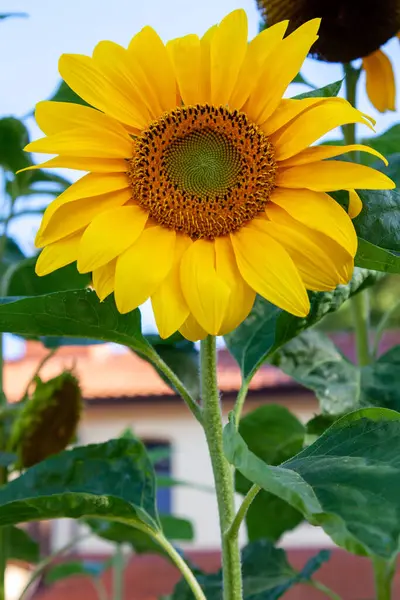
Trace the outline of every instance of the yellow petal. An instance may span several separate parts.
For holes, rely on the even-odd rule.
[[[82,235],[82,231],[73,234],[47,246],[41,252],[36,263],[35,270],[36,274],[40,276],[46,275],[75,261],[77,258],[79,245]]]
[[[124,138],[129,140],[130,137],[126,130],[117,120],[101,112],[90,107],[67,102],[42,101],[37,104],[35,110],[35,118],[39,126],[46,135],[52,135],[66,130],[75,129],[80,127],[87,128],[96,128],[117,133]]]
[[[78,265],[78,270],[83,273],[92,271],[104,265],[119,255],[135,242],[142,232],[146,224],[149,214],[137,205],[129,205],[115,208],[105,211],[94,218],[83,234],[79,250]]]
[[[224,335],[237,327],[249,314],[254,303],[255,297],[255,292],[246,283],[240,273],[236,263],[236,260],[231,241],[229,236],[223,236],[215,238],[216,268],[216,275],[227,284],[231,292],[229,303],[219,332],[220,335]]]
[[[173,67],[168,53],[165,46],[155,30],[148,26],[146,26],[133,38],[129,46],[128,51],[131,55],[132,59],[136,61],[142,72],[142,74],[139,84],[145,90],[151,89],[153,100],[152,106],[154,112],[162,110],[161,112],[170,110],[176,107],[176,82]],[[162,113],[157,112],[157,117]]]
[[[357,248],[357,237],[352,223],[349,217],[341,206],[327,194],[323,192],[317,192],[305,189],[294,189],[276,188],[270,198],[271,202],[267,203],[266,211],[268,216],[270,204],[274,204],[279,206],[285,210],[289,215],[298,221],[330,237],[348,251],[350,255],[354,256]]]
[[[115,298],[117,307],[120,313],[124,314],[131,311],[141,305],[156,291],[168,274],[173,264],[175,241],[176,236],[174,231],[160,226],[146,228],[136,242],[121,255],[117,260],[115,279]]]
[[[192,242],[188,236],[182,235],[176,235],[176,242],[173,266],[165,279],[151,297],[152,305],[159,334],[163,338],[167,338],[179,329],[189,316],[189,309],[183,295],[180,280],[180,265],[183,254],[188,249]]]
[[[132,141],[129,136],[125,137],[121,136],[118,132],[112,132],[105,129],[79,127],[75,129],[66,130],[32,142],[27,145],[24,149],[25,151],[52,154],[63,154],[69,156],[88,158],[129,158],[132,154]]]
[[[211,101],[211,68],[210,49],[212,40],[219,26],[215,25],[206,31],[200,41],[201,50],[200,71],[201,74],[200,79],[200,94],[199,103],[206,103]]]
[[[285,249],[270,236],[266,231],[262,231],[250,224],[231,235],[232,242],[239,270],[246,282],[256,292],[279,307],[297,316],[303,317],[307,315],[310,309],[309,299],[299,273],[293,261]]]
[[[245,106],[245,111],[252,120],[257,123],[262,123],[267,120],[279,104],[286,89],[300,69],[312,45],[316,40],[321,19],[314,19],[305,23],[279,43],[268,57],[255,88]]]
[[[381,159],[387,167],[388,161],[381,153],[370,147],[360,144],[353,144],[351,145],[340,146],[326,145],[316,146],[308,148],[289,158],[280,162],[280,167],[286,167],[296,165],[305,164],[331,158],[350,152],[360,151],[369,153]]]
[[[93,286],[101,302],[102,301],[111,294],[114,290],[115,273],[116,263],[116,258],[108,263],[98,268],[93,271]]]
[[[85,158],[66,156],[61,155],[51,159],[42,163],[28,167],[17,172],[18,173],[31,170],[40,169],[64,168],[88,172],[100,173],[127,172],[127,162],[123,159],[93,158]]]
[[[129,190],[123,190],[86,198],[82,198],[75,202],[67,203],[60,207],[54,215],[49,220],[46,225],[42,225],[37,234],[35,241],[36,247],[41,247],[54,242],[86,226],[98,215],[102,212],[122,205],[129,201],[131,196]]]
[[[232,94],[246,53],[247,47],[248,29],[246,12],[242,9],[238,9],[227,15],[220,23],[211,41],[210,50],[211,72],[211,100],[214,105],[224,105],[228,103]]]
[[[200,70],[201,52],[200,41],[197,35],[189,35],[169,41],[166,46],[173,64],[176,78],[179,88],[180,94],[184,103],[194,105],[200,102]]]
[[[234,90],[230,99],[229,104],[232,108],[241,109],[251,94],[257,82],[266,59],[278,43],[282,40],[288,25],[289,21],[283,21],[264,30],[255,37],[248,45],[247,51],[240,70]]]
[[[128,179],[125,174],[118,173],[96,174],[89,173],[74,183],[55,199],[47,208],[43,217],[40,232],[44,231],[50,219],[60,207],[66,204],[82,198],[86,198],[98,195],[103,195],[110,192],[118,191],[124,189],[128,189],[129,185]]]
[[[342,99],[333,98],[323,103],[320,103],[310,108],[291,121],[287,126],[281,129],[271,136],[271,141],[275,148],[275,156],[276,160],[281,161],[293,156],[306,148],[328,132],[335,128],[348,123],[356,123],[358,122],[370,125],[361,112],[355,109],[347,102]]]
[[[261,130],[268,135],[271,135],[290,121],[308,109],[312,106],[326,102],[331,100],[331,98],[306,98],[298,100],[292,99],[282,99],[277,108],[269,118],[265,122],[260,125]]]
[[[215,255],[214,242],[201,239],[194,242],[185,253],[182,259],[180,273],[182,290],[189,309],[200,325],[211,335],[218,335],[227,309],[230,294],[230,289],[222,279],[217,275],[215,267]]]
[[[208,334],[198,323],[193,316],[194,315],[189,315],[189,316],[180,328],[179,331],[184,337],[190,341],[195,342],[206,338]]]
[[[132,68],[131,58],[126,49],[115,43],[110,41],[102,41],[96,45],[93,54],[93,59],[102,74],[112,83],[113,87],[126,102],[134,106],[135,112],[138,116],[137,122],[141,128],[146,128],[152,117],[147,105],[145,96],[138,87]]]
[[[363,207],[362,201],[361,200],[358,194],[355,190],[349,190],[349,198],[348,213],[350,218],[353,219],[357,217],[360,213]]]
[[[140,109],[139,110],[125,97],[114,87],[114,83],[106,77],[93,59],[87,56],[75,54],[65,54],[60,57],[59,64],[59,71],[61,76],[68,85],[82,98],[91,105],[120,121],[135,128],[140,128],[143,121]]]
[[[396,91],[395,88],[395,80],[392,66],[390,60],[384,52],[378,49],[373,53],[363,59],[363,67],[366,73],[366,88],[369,99],[374,106],[379,112],[392,111],[396,111],[395,102]]]
[[[343,189],[351,189],[355,188],[364,189],[391,189],[395,188],[395,184],[384,174],[376,170],[366,166],[349,162],[339,161],[324,161],[286,168],[278,169],[276,181],[276,185],[287,188],[306,188],[317,191],[331,191]]]
[[[282,209],[275,205],[268,208],[267,215],[271,222],[257,220],[253,221],[270,235],[287,250],[295,264],[307,289],[318,291],[325,291],[334,289],[338,284],[349,282],[345,277],[348,273],[347,266],[354,258],[340,245],[336,243],[333,239],[302,224],[291,217]]]

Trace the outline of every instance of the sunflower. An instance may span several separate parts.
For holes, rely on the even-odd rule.
[[[379,48],[400,31],[400,0],[261,0],[257,0],[260,11],[268,25],[272,25],[284,19],[290,19],[288,32],[311,19],[322,18],[319,39],[311,46],[311,54],[323,61],[347,63],[362,58],[362,66],[366,74],[366,90],[370,101],[379,112],[395,111],[395,80],[392,66],[389,57]]]
[[[58,66],[62,77],[91,107],[68,103],[40,102],[36,109],[36,120],[47,137],[29,144],[25,150],[59,155],[39,166],[72,168],[88,172],[48,206],[36,238],[36,245],[44,248],[37,261],[36,272],[42,276],[76,260],[79,272],[93,272],[93,286],[101,301],[113,292],[118,310],[125,314],[151,299],[160,336],[167,337],[178,330],[191,341],[231,331],[249,314],[257,293],[283,309],[303,318],[310,308],[307,290],[330,290],[350,280],[358,241],[349,215],[325,192],[333,190],[349,190],[353,215],[361,208],[355,189],[389,189],[395,186],[387,176],[373,169],[346,161],[324,160],[358,149],[383,157],[373,149],[359,145],[308,147],[327,132],[345,123],[363,123],[372,128],[369,118],[339,98],[309,98],[301,100],[281,99],[316,39],[320,21],[312,20],[284,38],[288,22],[282,22],[264,31],[248,43],[246,12],[237,9],[201,37],[191,34],[164,44],[153,29],[145,26],[132,40],[127,49],[108,41],[99,42],[91,56],[63,55]]]

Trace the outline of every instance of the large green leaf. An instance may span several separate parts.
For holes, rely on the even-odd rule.
[[[361,368],[347,360],[328,337],[321,332],[313,331],[306,331],[282,347],[271,359],[272,364],[280,368],[291,377],[309,389],[313,390],[319,400],[322,413],[337,417],[357,408],[371,406],[400,410],[400,345],[394,348],[374,362]]]
[[[229,350],[240,366],[244,379],[249,381],[260,366],[269,356],[285,343],[319,321],[327,314],[335,311],[349,298],[367,287],[374,284],[378,277],[376,273],[367,270],[355,269],[352,280],[345,286],[338,286],[334,291],[327,293],[311,293],[310,297],[311,307],[309,315],[302,319],[289,314],[260,297],[257,296],[253,309],[245,321],[235,330],[224,338]]]
[[[139,352],[145,353],[151,348],[141,333],[141,322],[140,311],[137,309],[125,315],[118,313],[113,297],[100,303],[95,291],[85,290],[66,291],[40,296],[35,296],[19,299],[3,299],[3,304],[0,304],[0,331],[18,334],[25,336],[58,336],[62,335],[80,338],[87,338],[123,344],[130,347]]]
[[[358,238],[358,247],[355,259],[355,264],[359,267],[387,273],[400,273],[400,256],[377,246],[361,238]]]
[[[73,577],[88,577],[92,578],[99,577],[109,565],[107,560],[103,563],[83,561],[71,561],[63,562],[54,566],[46,572],[45,580],[47,584],[53,584],[58,581]]]
[[[35,268],[36,258],[30,258],[19,262],[18,266],[13,269],[8,279],[8,287],[7,292],[9,296],[34,296],[48,294],[59,291],[74,290],[87,287],[90,282],[90,276],[87,274],[80,274],[77,270],[75,265],[71,264],[61,268],[48,275],[42,277],[38,277],[35,272]]]
[[[283,406],[268,404],[259,407],[244,416],[241,420],[239,426],[239,431],[251,451],[261,459],[269,464],[279,464],[296,454],[302,449],[305,433],[305,429],[298,419]],[[263,490],[257,496],[250,506],[246,515],[246,523],[249,542],[265,538],[275,541],[286,531],[293,529],[303,520],[303,516],[294,508],[279,498]],[[244,495],[249,491],[252,483],[238,471],[235,471],[235,490]]]
[[[15,526],[7,526],[5,529],[7,540],[8,560],[19,560],[30,563],[37,563],[40,559],[40,551],[39,544],[32,539],[24,530]]]
[[[360,214],[353,222],[358,236],[375,245],[395,252],[400,252],[400,191],[396,189],[392,190],[378,190],[372,191],[366,190],[358,191],[360,197],[363,203],[363,208]]]
[[[75,519],[91,517],[118,521],[132,525],[143,523],[154,530],[160,527],[155,505],[155,481],[154,472],[143,445],[139,440],[121,438],[104,443],[80,447],[69,451],[65,451],[30,468],[21,476],[0,488],[0,526],[9,525],[35,520],[50,519],[66,517]]]
[[[311,91],[300,94],[293,97],[293,99],[301,99],[317,97],[335,97],[339,94],[343,81],[344,80],[339,80],[328,85],[321,88],[311,90]]]
[[[268,465],[251,452],[238,432],[232,419],[224,431],[224,447],[227,458],[243,475],[266,490],[285,500],[301,512],[311,524],[322,526],[335,543],[353,553],[363,555],[377,555],[390,560],[399,551],[400,521],[400,414],[386,409],[367,408],[349,414],[335,422],[320,438],[301,452],[278,467]]]
[[[380,135],[376,135],[362,140],[362,143],[371,146],[388,158],[393,154],[399,152],[400,146],[400,124],[396,124],[391,127]],[[374,163],[374,157],[371,155],[366,155],[369,164]]]
[[[13,117],[5,117],[0,120],[0,166],[4,169],[13,173],[32,164],[28,154],[23,151],[24,146],[28,143],[29,139],[27,128],[21,121]]]
[[[308,561],[304,568],[299,573],[289,564],[284,550],[276,548],[269,540],[261,540],[249,544],[242,550],[243,596],[245,600],[277,600],[291,587],[297,583],[306,583],[310,581],[313,575],[329,557],[329,552],[323,551]],[[221,571],[211,574],[205,574],[197,571],[197,578],[208,600],[220,600],[222,596],[222,576]],[[193,596],[185,581],[181,580],[177,585],[172,596],[172,600],[192,600]]]

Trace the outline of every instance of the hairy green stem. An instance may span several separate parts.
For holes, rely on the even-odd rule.
[[[98,577],[94,577],[96,578],[92,578],[92,582],[94,587],[95,587],[98,598],[98,600],[108,600],[108,597],[106,589],[104,584],[100,578]]]
[[[158,370],[162,372],[164,376],[168,379],[174,388],[182,398],[191,412],[200,423],[202,423],[202,412],[200,407],[182,382],[172,370],[161,358],[155,350],[151,348],[144,354]]]
[[[241,387],[237,396],[233,412],[234,414],[236,426],[238,427],[246,398],[248,393],[249,383],[247,380],[243,380]]]
[[[125,565],[122,547],[120,544],[117,544],[114,555],[113,560],[113,600],[123,600],[124,596],[124,573]]]
[[[379,557],[375,557],[372,561],[373,565],[375,582],[376,600],[391,600],[392,583],[396,568],[396,559],[392,560],[385,560]]]
[[[368,289],[353,296],[350,301],[352,308],[356,340],[357,360],[360,366],[367,365],[370,361],[369,336],[369,312]],[[344,70],[346,85],[346,98],[352,106],[356,107],[356,99],[357,85],[361,70],[353,68],[350,64],[344,64]],[[356,144],[356,123],[351,123],[342,127],[344,136],[345,143],[349,145]],[[358,163],[358,153],[356,159]]]
[[[221,410],[217,381],[217,364],[216,341],[214,336],[209,336],[201,342],[200,357],[200,371],[203,414],[203,425],[209,450],[214,477],[218,505],[222,545],[223,600],[242,600],[242,585],[240,551],[237,537],[229,536],[229,531],[235,516],[233,470],[224,456],[222,435],[223,429]]]
[[[226,537],[229,539],[234,539],[238,537],[239,530],[242,523],[252,502],[262,487],[254,483],[244,498],[240,507],[234,519],[226,533]]]

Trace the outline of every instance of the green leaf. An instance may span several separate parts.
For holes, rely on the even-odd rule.
[[[379,358],[376,362],[362,368],[361,373],[361,381],[360,404],[366,406],[378,406],[393,409],[400,412],[400,346],[396,346]]]
[[[323,413],[340,416],[358,407],[360,388],[360,378],[358,369],[344,357],[329,338],[321,332],[315,331],[305,331],[278,350],[271,359],[271,363],[278,367],[292,378],[304,386],[314,391],[320,402],[320,406]]]
[[[192,541],[194,537],[194,531],[192,523],[189,520],[177,517],[173,515],[160,515],[161,526],[165,536],[166,537],[171,540]]]
[[[294,84],[301,84],[309,86],[311,88],[315,89],[315,86],[305,79],[301,73],[299,72],[292,81],[291,83]]]
[[[30,563],[37,563],[40,559],[40,551],[39,544],[32,539],[24,530],[14,526],[9,526],[5,528],[6,534],[8,553],[8,560],[18,560]]]
[[[155,505],[155,483],[154,472],[143,445],[139,440],[117,439],[105,443],[79,447],[69,451],[65,451],[30,468],[21,476],[0,488],[0,526],[9,525],[35,520],[43,520],[66,517],[75,519],[89,517],[118,521],[132,525],[143,523],[154,530],[160,527]]]
[[[390,559],[398,553],[400,530],[400,465],[398,459],[400,452],[400,414],[386,409],[367,408],[351,413],[336,421],[320,438],[297,455],[279,466],[268,465],[251,452],[238,432],[232,419],[224,431],[224,446],[226,457],[243,475],[266,490],[285,500],[301,512],[311,524],[322,526],[336,544],[355,554],[366,555],[375,555]]]
[[[12,13],[4,13],[0,14],[0,20],[4,20],[8,18],[15,17],[26,17],[30,16],[26,13],[22,12],[14,12]]]
[[[85,105],[86,106],[91,106],[86,102],[71,89],[64,81],[60,81],[60,82],[54,94],[50,99],[51,101],[62,102],[68,102]]]
[[[400,273],[400,257],[361,238],[358,238],[358,248],[355,260],[356,266],[363,268],[389,273]]]
[[[358,191],[360,197],[363,203],[363,209],[360,214],[353,222],[356,230],[359,237],[377,246],[396,252],[400,252],[400,190],[395,189],[393,190],[380,190],[370,191],[366,190]]]
[[[92,577],[97,576],[98,569],[92,567],[90,563],[79,561],[69,561],[53,566],[46,574],[45,581],[48,585],[56,583],[58,581],[77,576]]]
[[[100,303],[95,291],[85,290],[66,291],[40,296],[35,296],[19,299],[3,299],[3,304],[0,304],[0,331],[26,336],[58,336],[62,335],[80,338],[88,338],[126,345],[139,352],[146,353],[149,347],[141,332],[141,322],[140,311],[137,309],[125,315],[118,313],[113,297]]]
[[[75,265],[71,264],[61,268],[48,275],[42,277],[38,277],[35,272],[36,258],[30,258],[19,262],[18,266],[14,269],[10,275],[8,283],[8,295],[13,296],[37,296],[60,291],[72,290],[76,290],[87,287],[90,282],[90,275],[86,274],[80,274],[77,270]]]
[[[294,96],[292,99],[301,99],[319,97],[335,97],[339,94],[343,81],[344,80],[339,80],[326,86],[317,89]]]
[[[263,405],[242,417],[239,426],[239,431],[251,451],[261,459],[269,464],[279,464],[294,455],[302,449],[305,435],[305,428],[291,412],[279,405]],[[246,517],[246,523],[249,542],[264,538],[276,541],[286,531],[293,529],[303,520],[301,513],[279,498],[265,491],[261,491],[249,507]],[[236,470],[235,477],[235,483],[236,491],[244,495],[249,491],[252,483]]]
[[[13,173],[32,164],[28,154],[22,150],[29,141],[29,137],[27,129],[21,121],[13,117],[5,117],[0,120],[0,166],[4,169]]]
[[[299,582],[308,582],[314,573],[329,557],[329,553],[325,551],[321,552],[309,561],[301,572],[297,572],[288,562],[285,551],[274,547],[272,543],[267,540],[260,540],[246,546],[242,552],[243,596],[245,600],[278,600],[290,587]],[[220,600],[222,596],[222,576],[221,571],[211,574],[207,574],[197,571],[196,576],[208,600]],[[172,600],[192,600],[193,596],[185,581],[181,580],[177,585],[172,596]]]
[[[387,158],[391,155],[399,152],[400,144],[400,124],[396,124],[391,127],[380,135],[376,135],[368,138],[364,138],[361,143],[368,145],[372,147],[381,153]],[[372,155],[367,155],[369,164],[373,163],[375,159]]]
[[[260,297],[257,297],[252,310],[247,318],[238,328],[224,338],[229,350],[240,366],[244,379],[248,382],[264,361],[282,345],[322,319],[327,314],[335,311],[347,300],[355,294],[375,283],[378,277],[376,273],[367,270],[355,269],[352,279],[347,286],[338,286],[334,291],[326,293],[310,293],[310,299],[311,307],[309,315],[302,319],[289,314]]]

